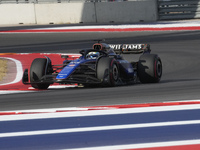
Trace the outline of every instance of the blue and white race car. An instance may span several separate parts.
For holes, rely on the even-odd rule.
[[[92,49],[85,49],[80,51],[81,56],[77,59],[73,60],[68,60],[66,55],[61,56],[61,58],[64,58],[63,64],[59,68],[59,72],[56,65],[52,65],[51,59],[47,57],[43,58],[38,58],[34,59],[31,65],[30,70],[30,78],[28,74],[28,69],[25,69],[22,81],[25,84],[31,84],[31,86],[37,89],[47,89],[50,85],[54,83],[67,84],[78,84],[82,85],[86,87],[94,86],[115,86],[122,85],[131,84],[135,83],[139,81],[142,83],[157,83],[160,81],[162,74],[162,63],[160,57],[156,54],[150,54],[151,50],[149,44],[119,44],[111,45],[104,43],[99,42],[94,44]],[[130,62],[122,58],[122,54],[142,54],[138,60]]]

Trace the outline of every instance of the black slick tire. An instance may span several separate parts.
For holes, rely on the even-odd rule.
[[[138,76],[141,83],[156,83],[160,82],[160,80],[162,76],[162,64],[161,59],[157,56],[159,55],[153,54],[143,54],[145,55],[141,55],[138,63]]]
[[[45,75],[45,74],[47,59],[43,58],[37,58],[35,59],[34,59],[31,65],[30,72],[30,81],[31,83],[32,81],[31,86],[37,89],[46,89],[48,88],[50,84],[48,83],[39,83],[42,77]],[[34,82],[38,82],[38,83],[34,83]]]
[[[114,59],[116,58],[102,57],[101,57],[98,62],[97,65],[97,78],[101,80],[102,81],[102,85],[105,86],[109,86],[111,87],[116,86],[119,79],[119,68],[116,60]]]

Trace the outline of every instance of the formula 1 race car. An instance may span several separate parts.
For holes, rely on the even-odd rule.
[[[43,58],[38,58],[34,59],[31,65],[30,70],[30,79],[28,73],[28,69],[25,69],[22,80],[23,84],[31,84],[31,86],[37,89],[48,89],[49,85],[54,83],[67,84],[80,84],[86,87],[90,87],[95,85],[104,86],[112,86],[132,84],[139,81],[142,83],[157,83],[160,81],[162,74],[162,63],[160,59],[157,54],[150,54],[151,50],[149,44],[121,44],[111,45],[104,43],[99,42],[94,44],[92,49],[85,49],[80,51],[81,56],[77,59],[69,60],[67,55],[61,55],[61,58],[65,59],[59,68],[55,65],[52,65],[51,59],[46,56]],[[123,59],[122,54],[142,54],[138,60],[129,62],[127,60]]]

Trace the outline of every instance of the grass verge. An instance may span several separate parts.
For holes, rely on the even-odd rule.
[[[0,80],[1,82],[6,75],[7,73],[7,60],[3,59],[0,59]]]

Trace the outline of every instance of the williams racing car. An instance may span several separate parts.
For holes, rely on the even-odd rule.
[[[31,86],[37,89],[47,89],[50,85],[54,83],[65,84],[75,84],[82,85],[86,87],[95,86],[114,86],[132,84],[140,81],[142,83],[157,83],[160,81],[162,74],[162,63],[160,57],[156,54],[150,54],[151,50],[149,44],[123,44],[111,45],[104,43],[98,42],[90,49],[84,49],[80,51],[81,56],[77,59],[69,60],[67,55],[61,55],[61,59],[65,59],[59,68],[58,65],[52,65],[51,59],[46,56],[43,58],[38,58],[34,59],[31,65],[30,70],[25,69],[22,80],[23,84],[31,84]],[[128,61],[123,58],[123,54],[141,54],[139,60],[133,61]]]

